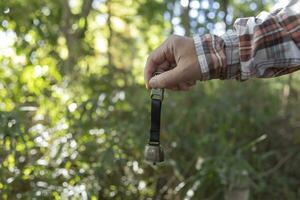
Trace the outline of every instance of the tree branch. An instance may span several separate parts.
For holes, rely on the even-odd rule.
[[[259,176],[264,177],[268,176],[276,171],[282,167],[288,160],[292,158],[293,154],[291,153],[287,154],[286,156],[279,160],[277,164],[272,168],[265,172],[264,172]]]
[[[69,5],[68,0],[63,0],[62,3],[62,22],[61,29],[64,35],[69,35],[70,21],[70,20],[72,16],[72,15]]]
[[[84,27],[80,29],[79,28],[76,34],[78,37],[84,37],[85,32],[87,29],[88,22],[87,19],[89,15],[92,8],[92,6],[93,0],[85,0],[83,3],[81,11],[81,14],[79,16],[79,21],[82,17],[84,20]]]

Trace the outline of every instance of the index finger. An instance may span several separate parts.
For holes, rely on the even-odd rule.
[[[163,44],[151,53],[147,60],[144,72],[144,78],[146,86],[148,89],[148,84],[150,79],[151,79],[154,72],[156,72],[159,66],[160,65],[169,60],[167,57],[167,53],[168,49],[167,46],[167,42],[166,40]]]

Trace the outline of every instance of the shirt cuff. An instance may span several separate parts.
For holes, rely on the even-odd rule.
[[[240,63],[239,42],[239,38],[237,34],[233,31],[227,33],[220,37],[215,35],[210,34],[202,35],[203,36],[195,35],[193,36],[196,51],[201,73],[201,80],[219,79],[223,80],[224,79],[240,79]]]
[[[201,77],[201,81],[208,80],[210,79],[209,75],[209,71],[208,64],[207,62],[205,53],[203,47],[202,41],[199,35],[194,35],[193,38],[196,51],[198,60],[200,67]]]
[[[240,55],[239,42],[239,38],[237,34],[233,31],[229,31],[222,36],[221,37],[224,42],[224,48],[226,60],[226,74],[224,74],[225,79],[236,79],[240,80],[241,78],[241,68]]]

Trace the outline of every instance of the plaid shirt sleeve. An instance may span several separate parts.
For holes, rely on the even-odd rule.
[[[287,5],[277,9],[270,13],[264,12],[260,13],[257,17],[241,18],[236,20],[234,24],[234,31],[228,32],[222,36],[218,36],[210,34],[204,35],[194,35],[194,42],[202,76],[201,80],[220,79],[229,79],[246,80],[253,77],[262,78],[274,77],[290,73],[300,69],[300,0],[291,0],[286,2]]]

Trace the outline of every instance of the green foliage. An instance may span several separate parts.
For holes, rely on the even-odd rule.
[[[243,83],[232,81],[213,81],[200,83],[189,93],[174,93],[167,91],[163,106],[162,142],[166,153],[165,165],[153,167],[144,163],[143,150],[148,138],[150,105],[148,92],[143,85],[143,67],[147,55],[171,33],[178,31],[178,26],[185,29],[187,35],[189,31],[196,32],[202,27],[208,33],[207,23],[224,22],[224,18],[208,16],[210,12],[226,11],[228,6],[231,17],[254,15],[256,11],[248,8],[247,4],[240,1],[209,1],[209,5],[218,2],[219,6],[197,9],[205,13],[205,22],[194,26],[192,17],[188,21],[179,0],[137,0],[96,0],[92,1],[40,0],[13,0],[0,2],[0,78],[0,199],[219,199],[223,199],[229,191],[237,188],[250,189],[250,199],[299,199],[300,162],[299,147],[299,88],[299,74],[272,80],[254,80]],[[268,7],[270,3],[255,1],[258,11]],[[180,24],[170,23],[175,16],[180,18]]]

